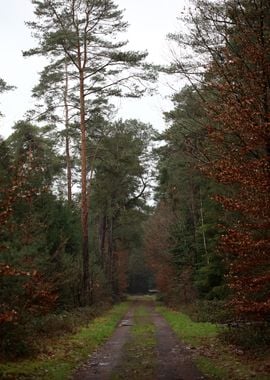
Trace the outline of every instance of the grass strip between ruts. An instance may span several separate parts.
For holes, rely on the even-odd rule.
[[[130,338],[128,342],[124,346],[123,353],[123,357],[120,365],[114,369],[111,380],[127,380],[125,379],[134,380],[150,380],[155,378],[156,358],[155,352],[156,342],[156,329],[153,323],[148,309],[144,306],[140,306],[135,309],[133,323],[134,323],[131,329]]]

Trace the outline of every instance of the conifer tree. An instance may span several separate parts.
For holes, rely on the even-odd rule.
[[[70,69],[70,85],[72,89],[72,97],[73,107],[77,108],[80,128],[81,182],[81,209],[83,265],[82,296],[83,303],[88,303],[90,299],[90,285],[88,235],[87,178],[88,169],[87,164],[87,158],[90,154],[87,150],[87,120],[89,116],[89,110],[97,95],[104,98],[112,96],[126,96],[137,97],[143,94],[145,87],[141,82],[145,80],[151,81],[156,78],[150,66],[143,63],[148,53],[128,51],[124,49],[128,41],[117,41],[118,34],[127,30],[127,25],[122,18],[122,13],[111,0],[47,0],[39,1],[33,0],[37,21],[28,23],[39,43],[37,48],[29,50],[25,55],[41,54],[49,58],[52,63],[61,59],[66,59]]]
[[[3,80],[0,76],[0,95],[5,92],[8,91],[12,90],[16,87],[8,85],[5,81],[6,80]],[[3,116],[1,112],[0,111],[0,116]]]

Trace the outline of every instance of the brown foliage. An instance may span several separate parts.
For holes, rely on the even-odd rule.
[[[225,209],[235,212],[235,221],[221,239],[221,250],[226,256],[229,266],[228,282],[233,292],[232,304],[237,312],[243,316],[248,315],[252,318],[267,318],[270,312],[270,288],[269,284],[270,256],[270,106],[270,22],[269,18],[270,6],[268,2],[256,2],[231,14],[235,29],[230,40],[222,51],[223,63],[213,61],[210,71],[210,80],[206,88],[216,95],[206,106],[210,122],[207,128],[213,159],[211,163],[202,169],[205,173],[219,182],[228,185],[229,195],[217,195],[216,199]]]
[[[23,314],[27,313],[33,315],[46,313],[53,308],[57,297],[52,285],[45,280],[44,276],[35,269],[23,270],[20,267],[5,263],[2,258],[0,265],[0,279],[6,283],[9,278],[14,279],[19,289],[19,294],[13,294],[13,298],[0,304],[0,323],[11,322],[15,322],[19,320]],[[1,189],[0,206],[0,237],[3,241],[0,248],[0,252],[4,252],[8,251],[9,241],[10,237],[16,229],[22,230],[22,236],[27,236],[31,241],[33,237],[28,229],[28,225],[18,225],[14,217],[15,210],[17,202],[26,202],[30,204],[33,198],[39,193],[40,189],[31,188],[27,180],[28,176],[33,167],[33,157],[30,151],[25,162],[20,164],[16,167],[11,168],[10,175],[11,178],[9,186]],[[23,240],[20,244],[27,244]]]
[[[0,323],[15,322],[19,320],[23,314],[39,315],[48,313],[53,308],[58,297],[54,289],[52,284],[48,283],[41,274],[35,270],[30,272],[22,271],[8,265],[0,264],[0,275],[2,279],[5,277],[16,277],[21,281],[19,281],[21,289],[19,296],[15,294],[14,295],[8,304],[4,303],[0,304]]]

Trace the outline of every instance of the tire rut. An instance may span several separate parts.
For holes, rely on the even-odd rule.
[[[122,349],[125,344],[129,338],[129,331],[132,324],[133,317],[134,311],[134,305],[131,308],[119,324],[111,338],[99,349],[92,354],[89,361],[88,361],[76,371],[74,377],[73,375],[73,380],[109,380],[112,372],[115,367],[120,363],[122,355]]]
[[[205,379],[205,378],[196,367],[192,360],[192,356],[186,346],[182,343],[181,343],[164,318],[154,311],[153,316],[154,323],[157,329],[157,358],[158,364],[156,380],[194,380]]]

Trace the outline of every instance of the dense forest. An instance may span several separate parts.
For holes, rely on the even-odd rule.
[[[0,138],[1,161],[0,166],[0,350],[3,357],[27,355],[37,348],[31,346],[31,336],[45,328],[50,315],[58,316],[80,310],[82,314],[94,305],[106,306],[124,299],[127,293],[143,293],[156,288],[160,300],[173,307],[182,307],[195,309],[202,320],[238,324],[246,335],[256,336],[260,344],[266,343],[270,311],[270,7],[269,0],[195,0],[178,21],[181,28],[167,36],[171,49],[170,64],[166,66],[149,64],[146,52],[128,50],[124,32],[128,26],[116,4],[111,0],[33,0],[36,19],[27,23],[36,38],[36,46],[23,53],[25,57],[42,56],[47,62],[32,93],[37,106],[27,112],[24,119],[16,122],[9,138]],[[154,92],[159,75],[185,84],[172,97],[173,109],[163,114],[168,128],[162,132],[139,120],[118,118],[113,101],[116,97],[140,98],[146,93]],[[0,96],[14,89],[2,78],[0,82]]]

